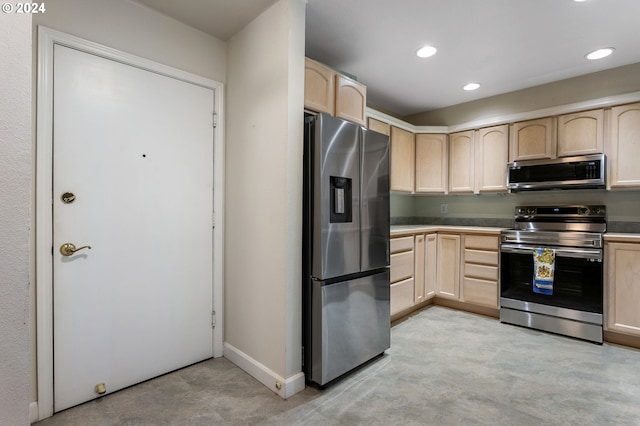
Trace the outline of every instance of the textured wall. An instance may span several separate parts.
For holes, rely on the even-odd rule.
[[[0,425],[14,425],[29,424],[29,318],[28,305],[29,283],[29,234],[31,161],[31,15],[3,14],[0,18],[0,147],[0,233],[1,238],[0,251]]]

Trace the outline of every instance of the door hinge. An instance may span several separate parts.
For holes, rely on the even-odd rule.
[[[216,324],[216,312],[214,311],[212,311],[212,323],[211,321],[212,328],[215,328]]]
[[[216,223],[216,219],[215,212],[213,212],[212,217],[212,228],[215,229]]]
[[[212,115],[213,117],[213,128],[217,128],[217,113],[215,112],[214,111]]]

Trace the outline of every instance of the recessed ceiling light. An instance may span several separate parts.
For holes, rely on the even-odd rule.
[[[469,91],[475,90],[479,88],[480,86],[480,84],[476,83],[469,83],[463,87],[464,90]]]
[[[437,51],[436,47],[430,46],[424,46],[416,52],[417,56],[421,57],[422,58],[426,58],[434,55]]]
[[[591,52],[586,55],[586,58],[592,60],[600,59],[608,56],[612,54],[614,50],[614,48],[603,48]]]
[[[580,2],[587,1],[585,0],[575,0],[573,1]]]

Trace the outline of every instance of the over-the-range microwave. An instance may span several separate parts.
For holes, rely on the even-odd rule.
[[[582,189],[605,188],[605,154],[600,154],[540,160],[530,160],[508,163],[507,168],[507,188],[513,192],[531,190],[558,189]]]

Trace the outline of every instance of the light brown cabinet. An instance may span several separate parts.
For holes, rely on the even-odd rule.
[[[572,114],[562,115],[558,117],[558,123],[557,156],[561,157],[602,153],[604,148],[604,109],[596,109],[598,110],[585,111]]]
[[[437,271],[436,296],[441,297],[458,300],[459,296],[460,270],[460,235],[438,233],[437,240]]]
[[[448,147],[446,134],[415,134],[415,193],[448,193]]]
[[[390,151],[390,187],[391,191],[395,191],[412,193],[414,190],[415,168],[415,141],[413,133],[392,125],[390,141],[391,146]]]
[[[414,236],[391,238],[390,243],[390,277],[391,284],[390,289],[390,314],[392,316],[409,308],[414,305],[414,275],[415,271],[414,248]]]
[[[612,107],[610,112],[609,131],[605,151],[607,155],[609,175],[608,187],[612,189],[621,189],[640,188],[640,169],[638,160],[640,159],[640,103]]]
[[[335,116],[346,120],[354,122],[363,126],[367,124],[365,122],[366,106],[366,86],[358,82],[340,74],[336,74],[336,93]]]
[[[640,337],[640,309],[638,309],[638,301],[640,301],[640,244],[634,243],[626,243],[608,242],[605,247],[607,290],[607,300],[605,325],[607,330],[623,333]]]
[[[556,121],[554,117],[545,118],[513,123],[510,129],[510,144],[509,157],[510,161],[517,161],[539,159],[547,159],[556,158]]]
[[[425,236],[425,300],[433,298],[436,293],[437,271],[437,233],[432,233]]]
[[[500,125],[477,130],[475,137],[475,193],[495,193],[507,191],[506,182],[506,165],[508,161],[509,125]]]
[[[321,64],[306,57],[305,62],[305,79],[304,102],[304,107],[313,111],[324,112],[333,116],[335,113],[335,78],[336,72]]]
[[[449,134],[449,193],[474,193],[474,175],[475,171],[474,150],[474,131],[460,132]]]
[[[415,261],[414,284],[414,304],[422,303],[425,299],[425,235],[416,235],[414,245]]]
[[[499,245],[498,236],[465,234],[463,237],[463,275],[461,296],[461,300],[465,302],[492,308],[498,308],[498,274]]]
[[[305,108],[318,112],[324,112],[337,117],[354,122],[361,125],[365,126],[366,98],[366,86],[360,83],[334,71],[312,59],[305,58],[305,81],[304,104]]]
[[[372,130],[385,135],[390,136],[390,128],[391,126],[389,124],[376,119],[370,118],[368,118],[368,129]]]

